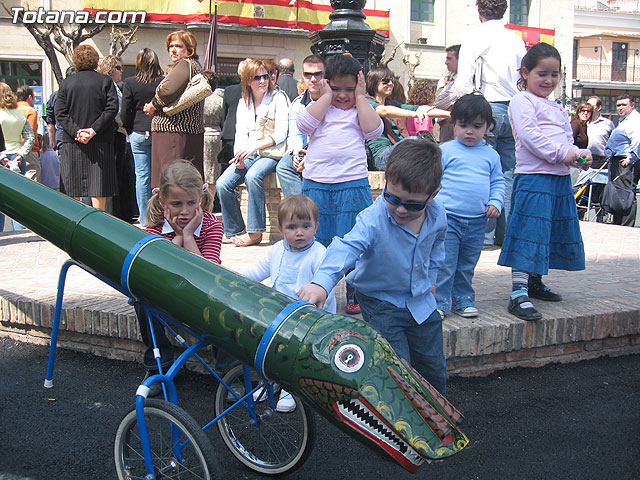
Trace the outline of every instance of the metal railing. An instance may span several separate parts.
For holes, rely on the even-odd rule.
[[[578,10],[598,11],[602,12],[621,13],[633,13],[640,14],[640,0],[574,0],[574,8]]]
[[[612,63],[590,62],[578,62],[574,73],[574,77],[583,81],[619,82],[640,82],[640,60],[637,65],[632,64],[628,64],[626,69],[612,69]]]

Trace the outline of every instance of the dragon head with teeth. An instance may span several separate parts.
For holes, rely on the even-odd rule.
[[[391,457],[407,470],[415,472],[423,462],[445,458],[462,450],[468,443],[468,438],[457,428],[463,417],[447,400],[404,360],[398,357],[385,339],[370,325],[358,319],[337,315],[324,315],[315,322],[297,348],[297,354],[288,383],[322,414],[345,432],[378,451]]]

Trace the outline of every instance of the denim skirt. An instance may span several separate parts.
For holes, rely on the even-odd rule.
[[[319,210],[319,225],[315,239],[325,246],[329,245],[335,236],[342,237],[352,229],[355,224],[358,213],[372,204],[372,196],[368,178],[332,184],[321,183],[306,179],[303,180],[303,194],[313,199]]]
[[[578,220],[576,203],[574,198],[569,174],[563,176],[544,174],[517,174],[514,178],[511,200],[511,210],[508,220],[506,235],[498,261],[499,265],[507,266],[517,270],[543,275],[547,274],[549,269],[558,269],[572,271],[585,270],[585,253]]]

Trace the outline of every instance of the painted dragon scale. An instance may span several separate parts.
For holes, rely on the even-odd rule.
[[[392,350],[387,341],[365,322],[355,318],[330,314],[307,304],[291,309],[294,300],[261,284],[249,280],[182,249],[165,240],[148,241],[148,234],[101,211],[91,208],[8,170],[0,167],[0,210],[66,252],[71,258],[102,277],[130,292],[133,296],[230,353],[244,363],[254,365],[259,354],[265,376],[297,394],[319,413],[350,435],[381,453],[391,457],[407,470],[414,472],[426,461],[445,458],[463,450],[469,439],[457,428],[462,416],[449,402]],[[271,322],[280,317],[279,326],[275,331]],[[283,312],[288,306],[290,311],[283,319]]]

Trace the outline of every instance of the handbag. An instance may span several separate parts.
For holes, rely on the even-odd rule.
[[[266,113],[264,116],[259,116],[256,120],[256,130],[259,135],[257,140],[259,141],[272,136],[275,130],[275,112],[276,104],[275,99],[278,94],[285,94],[279,91],[275,91],[272,100]],[[278,144],[261,149],[257,152],[260,157],[266,157],[278,160],[287,152],[287,142],[284,141]]]
[[[635,195],[632,189],[619,185],[616,181],[619,176],[606,184],[602,193],[600,202],[602,207],[605,211],[614,215],[624,216],[629,214],[632,208],[633,202]]]
[[[212,90],[208,79],[201,73],[192,76],[192,65],[189,61],[190,71],[190,79],[185,89],[179,97],[169,104],[163,107],[163,111],[167,116],[172,116],[202,101],[212,94]]]

